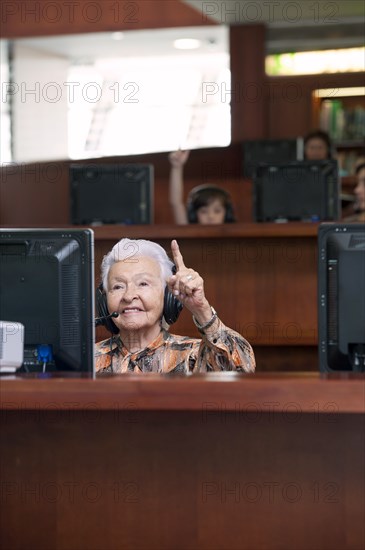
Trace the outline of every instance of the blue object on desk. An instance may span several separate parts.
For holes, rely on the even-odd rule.
[[[37,353],[38,361],[42,363],[48,363],[52,361],[53,361],[53,356],[52,349],[51,345],[42,344],[37,346]]]

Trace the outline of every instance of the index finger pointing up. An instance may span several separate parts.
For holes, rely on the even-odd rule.
[[[172,240],[171,245],[171,249],[173,258],[177,271],[185,267],[184,261],[180,251],[179,246],[176,240]]]

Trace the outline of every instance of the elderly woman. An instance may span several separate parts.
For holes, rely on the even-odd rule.
[[[205,296],[203,278],[191,268],[186,267],[177,243],[174,239],[171,244],[173,262],[169,259],[164,249],[156,243],[145,240],[121,239],[104,258],[102,264],[102,283],[106,301],[107,311],[114,313],[115,334],[110,338],[96,344],[96,374],[107,372],[123,373],[128,372],[186,373],[234,370],[248,372],[255,372],[255,360],[251,346],[243,337],[223,324]],[[167,301],[178,299],[191,313],[201,335],[201,339],[174,335],[168,332],[163,314]]]

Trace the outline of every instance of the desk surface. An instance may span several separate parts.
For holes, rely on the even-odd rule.
[[[238,237],[247,238],[251,238],[270,237],[274,238],[287,237],[317,237],[318,227],[318,223],[291,222],[289,223],[244,223],[224,224],[216,226],[204,226],[195,224],[183,225],[102,225],[92,227],[96,240],[113,240],[118,241],[121,237],[157,239],[165,239],[180,238],[189,239],[212,238],[234,238]]]
[[[303,373],[287,374],[283,373],[246,375],[237,373],[214,373],[206,375],[195,375],[186,377],[164,376],[153,374],[133,374],[104,376],[97,379],[69,377],[65,378],[57,376],[52,378],[22,377],[3,377],[0,382],[0,406],[1,410],[36,409],[52,409],[61,410],[76,409],[85,410],[90,409],[107,410],[122,409],[188,411],[260,412],[309,413],[365,413],[365,376],[352,374],[324,375],[317,373]]]
[[[132,225],[116,224],[86,225],[82,226],[78,225],[58,225],[48,224],[46,228],[80,229],[85,228],[89,228],[93,229],[96,240],[113,240],[118,241],[123,237],[136,238],[161,239],[184,238],[190,239],[211,238],[233,238],[237,237],[250,238],[271,237],[275,238],[282,237],[317,237],[319,223],[313,222],[287,222],[277,223],[271,222],[259,223],[254,222],[250,223],[237,223],[217,225],[208,225],[190,224],[186,225],[168,224],[152,224]],[[30,224],[26,226],[16,225],[0,225],[4,229],[19,227],[38,228],[38,226]]]

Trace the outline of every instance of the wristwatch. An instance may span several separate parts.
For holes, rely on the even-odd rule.
[[[210,320],[206,323],[203,325],[202,325],[198,322],[194,316],[193,317],[193,321],[197,328],[198,328],[199,332],[203,332],[207,329],[211,327],[217,318],[217,313],[213,307],[211,307],[212,312],[212,316]]]

